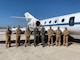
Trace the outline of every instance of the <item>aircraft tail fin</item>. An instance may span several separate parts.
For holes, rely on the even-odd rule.
[[[26,21],[30,22],[31,21],[36,21],[37,19],[28,12],[27,12],[23,15],[25,15]]]

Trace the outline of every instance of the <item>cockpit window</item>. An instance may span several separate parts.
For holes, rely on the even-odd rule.
[[[74,26],[74,23],[75,17],[70,17],[69,21],[69,25],[72,26]]]

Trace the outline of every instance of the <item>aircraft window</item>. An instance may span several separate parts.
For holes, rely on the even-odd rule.
[[[55,23],[57,23],[57,20],[55,20]]]
[[[48,22],[51,23],[51,21]]]
[[[62,19],[62,21],[63,23],[65,19]]]
[[[46,21],[43,23],[46,24]]]
[[[74,23],[75,17],[70,17],[69,21],[69,25],[72,26],[74,26]]]

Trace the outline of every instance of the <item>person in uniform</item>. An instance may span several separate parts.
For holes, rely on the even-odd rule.
[[[62,33],[59,26],[58,29],[56,31],[56,46],[60,45],[59,46],[61,45],[61,35]]]
[[[30,44],[30,39],[29,41],[31,32],[28,25],[27,27],[26,29],[25,33],[26,31],[25,36],[26,37],[25,44],[25,48],[27,44],[27,41],[29,46]]]
[[[40,32],[39,31],[37,27],[37,25],[35,29],[34,27],[34,46],[36,47],[38,43],[39,39]]]
[[[11,32],[9,25],[6,30],[6,48],[11,47],[11,36],[12,30]]]
[[[51,25],[47,32],[48,34],[48,44],[50,47],[50,39],[51,41],[52,46],[53,44],[53,36],[54,32],[52,28],[51,29]]]
[[[42,44],[44,48],[45,45],[45,30],[43,25],[42,28],[40,32]]]
[[[20,26],[17,27],[16,36],[16,45],[17,47],[20,46],[20,42],[21,32]]]
[[[63,45],[64,45],[68,46],[68,42],[69,32],[67,29],[67,27],[65,27],[65,30],[63,32]]]

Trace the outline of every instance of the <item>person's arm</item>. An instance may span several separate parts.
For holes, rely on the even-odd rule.
[[[41,37],[42,35],[42,30],[41,28],[40,35]]]
[[[34,27],[34,36],[36,36],[36,29]]]
[[[60,30],[61,33],[59,34],[63,35],[62,31]]]
[[[12,32],[10,29],[10,34],[11,36]]]
[[[30,37],[31,33],[30,29],[29,32],[28,36]]]
[[[67,33],[68,37],[69,35],[69,30]]]

